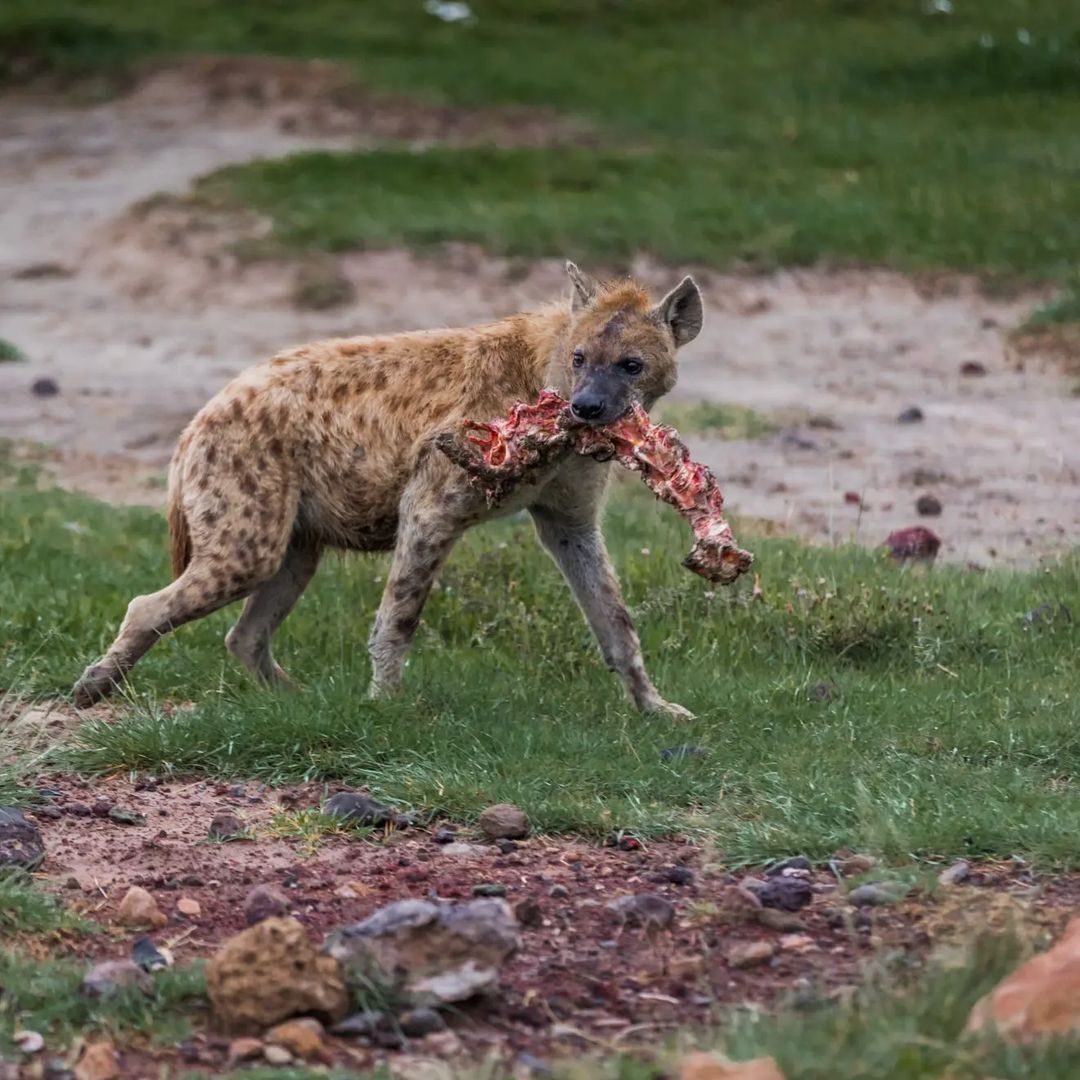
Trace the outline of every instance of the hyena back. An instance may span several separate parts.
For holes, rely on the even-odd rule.
[[[563,571],[607,661],[640,709],[686,716],[687,711],[662,699],[645,673],[636,632],[623,603],[598,524],[609,465],[571,454],[493,512],[463,472],[434,449],[434,439],[466,418],[494,418],[551,386],[567,397],[580,420],[603,425],[619,417],[636,399],[647,409],[676,383],[676,349],[696,336],[703,320],[700,292],[689,277],[655,305],[641,287],[630,282],[597,284],[569,263],[572,299],[479,327],[320,342],[295,349],[244,371],[197,413],[180,438],[170,469],[168,509],[174,580],[161,591],[132,600],[115,641],[102,660],[86,669],[73,691],[77,705],[88,706],[115,688],[144,653],[165,633],[243,598],[247,603],[225,640],[228,648],[255,676],[269,684],[290,684],[271,653],[271,638],[312,578],[325,548],[395,552],[369,641],[373,694],[393,692],[433,580],[455,541],[469,527],[499,512],[528,508],[541,541]]]

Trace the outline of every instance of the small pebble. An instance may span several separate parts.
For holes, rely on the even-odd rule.
[[[610,902],[605,906],[630,925],[664,928],[668,927],[674,922],[675,908],[668,900],[651,892],[620,897]]]
[[[938,877],[939,883],[944,886],[951,886],[965,882],[971,878],[971,871],[970,864],[965,860],[959,860],[946,869],[941,872]]]
[[[804,856],[800,855],[788,858],[773,864],[765,870],[767,877],[772,877],[783,874],[788,870],[812,871],[813,865],[809,859]]]
[[[961,375],[968,377],[979,377],[984,376],[988,373],[985,365],[977,361],[966,361],[961,365],[960,370]]]
[[[52,377],[42,377],[35,380],[31,386],[31,392],[36,396],[44,398],[56,396],[60,393],[58,383]]]
[[[453,843],[456,839],[457,834],[455,830],[451,828],[441,828],[434,834],[434,842],[441,845]]]
[[[505,885],[497,883],[484,883],[473,886],[472,891],[472,896],[483,897],[505,897],[507,890]]]
[[[532,898],[526,898],[517,904],[514,909],[515,917],[520,925],[529,929],[539,928],[543,922],[543,912],[538,902]]]
[[[809,883],[803,880],[780,875],[761,883],[744,882],[745,887],[756,895],[763,906],[791,912],[797,911],[809,904],[813,897],[813,891]]]
[[[761,965],[768,962],[774,957],[777,950],[773,943],[765,941],[756,941],[747,943],[739,943],[730,947],[726,956],[728,966],[733,969],[743,969]]]
[[[916,504],[916,509],[919,514],[923,516],[940,516],[942,512],[943,508],[941,501],[936,496],[929,494],[924,494],[917,499]]]
[[[924,414],[921,408],[913,405],[906,408],[897,416],[897,422],[903,424],[910,424],[924,421]]]
[[[549,890],[548,895],[554,899],[563,899],[569,897],[569,891],[563,884],[553,884]]]
[[[848,894],[848,901],[858,907],[877,906],[886,906],[896,903],[901,897],[896,889],[891,889],[875,883],[870,883],[858,887]]]
[[[420,1038],[445,1029],[446,1025],[442,1016],[435,1010],[431,1008],[417,1008],[406,1011],[399,1018],[399,1025],[403,1034],[411,1038]]]
[[[231,811],[219,811],[213,818],[208,829],[208,837],[211,839],[225,841],[241,837],[245,834],[244,824],[238,816]]]
[[[263,1053],[264,1057],[268,1064],[276,1066],[283,1066],[291,1064],[293,1060],[293,1056],[289,1051],[282,1047],[274,1045],[269,1045],[264,1048]]]
[[[519,850],[519,845],[513,840],[503,838],[496,840],[495,844],[501,854],[507,855]]]

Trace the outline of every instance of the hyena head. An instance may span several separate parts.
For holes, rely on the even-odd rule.
[[[566,264],[573,286],[569,349],[564,359],[564,384],[568,386],[572,412],[578,419],[600,426],[622,417],[636,400],[647,410],[676,384],[676,350],[697,337],[703,322],[702,298],[697,285],[689,275],[656,305],[640,287],[630,282],[599,284],[584,274],[572,263]]]

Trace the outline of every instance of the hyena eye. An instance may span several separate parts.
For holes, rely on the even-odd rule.
[[[643,369],[643,365],[642,361],[636,358],[625,358],[620,361],[619,365],[622,370],[631,375],[638,375]]]
[[[577,348],[572,355],[572,366],[575,368],[579,368],[583,366],[585,361],[585,357],[583,351]]]

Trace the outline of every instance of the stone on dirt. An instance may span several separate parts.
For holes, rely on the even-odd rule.
[[[868,873],[877,866],[878,860],[872,856],[857,853],[836,861],[836,868],[843,877],[853,877]]]
[[[263,1050],[263,1056],[267,1063],[274,1066],[285,1066],[293,1063],[293,1056],[286,1048],[276,1045],[268,1045]]]
[[[496,986],[501,965],[519,946],[519,927],[508,904],[503,899],[476,899],[464,902],[443,904],[408,899],[388,905],[361,922],[335,931],[327,940],[325,951],[342,965],[348,984],[359,986],[382,985],[410,996],[415,1006],[464,1000]]]
[[[940,516],[942,512],[943,507],[940,499],[932,494],[923,494],[916,500],[916,509],[919,514],[923,516]]]
[[[109,819],[119,824],[138,826],[146,824],[146,819],[144,815],[138,812],[122,807],[116,806],[112,806],[109,810],[107,815]]]
[[[802,920],[795,914],[777,909],[771,908],[763,908],[756,914],[756,921],[762,926],[782,933],[801,932],[807,928]]]
[[[736,925],[756,919],[763,908],[762,902],[753,891],[738,885],[729,885],[720,892],[717,905],[719,920],[730,925]]]
[[[131,886],[123,897],[117,909],[117,922],[125,926],[139,928],[161,928],[168,924],[168,919],[159,908],[155,899],[146,889],[138,886]]]
[[[245,836],[245,827],[243,821],[233,811],[225,810],[215,814],[208,828],[208,837],[211,839],[225,841]]]
[[[793,870],[812,871],[813,865],[807,857],[798,855],[777,862],[767,868],[765,872],[767,877],[775,877],[783,874],[788,870]]]
[[[517,807],[507,804],[498,804],[489,807],[482,812],[478,820],[479,829],[491,840],[507,839],[514,840],[527,837],[530,830],[530,823],[524,812]]]
[[[178,912],[185,917],[198,919],[201,915],[201,904],[196,900],[189,897],[182,897],[178,899],[176,906]]]
[[[308,1060],[317,1057],[322,1054],[324,1047],[324,1028],[318,1020],[310,1017],[306,1017],[283,1022],[273,1027],[266,1033],[265,1038],[267,1043],[283,1047],[296,1057]]]
[[[114,1045],[109,1041],[99,1041],[85,1046],[74,1069],[75,1080],[113,1080],[120,1075],[119,1060]]]
[[[536,899],[529,897],[516,904],[514,908],[514,915],[520,925],[525,928],[536,929],[543,925],[543,911]]]
[[[711,1053],[693,1053],[683,1059],[679,1067],[678,1080],[786,1080],[773,1057],[760,1058],[744,1062],[729,1062]]]
[[[399,1018],[399,1025],[403,1033],[409,1038],[420,1038],[445,1029],[446,1025],[441,1014],[432,1008],[422,1007],[406,1011]]]
[[[406,827],[410,822],[409,816],[401,814],[363,794],[351,792],[340,792],[327,799],[323,806],[323,814],[350,824],[376,826],[391,823],[400,827]]]
[[[662,929],[670,927],[675,917],[675,909],[671,902],[654,893],[643,893],[619,897],[607,903],[606,907],[627,924]]]
[[[918,406],[914,405],[906,408],[899,413],[897,417],[897,422],[903,424],[909,424],[921,422],[924,418],[923,410]]]
[[[882,884],[870,883],[861,886],[851,891],[847,898],[849,902],[857,907],[878,906],[887,906],[898,902],[903,897],[905,890],[900,886],[889,886]]]
[[[809,904],[813,897],[813,889],[807,881],[781,875],[762,882],[750,880],[744,883],[746,888],[753,892],[764,907],[775,908],[785,911],[795,912]]]
[[[385,1013],[373,1010],[366,1010],[348,1016],[333,1025],[330,1030],[332,1034],[339,1036],[372,1037],[378,1029],[387,1025],[390,1020]]]
[[[738,943],[731,946],[726,955],[728,966],[734,969],[743,969],[761,965],[768,962],[775,956],[777,949],[776,945],[767,941],[755,941],[744,943]]]
[[[250,890],[244,902],[244,912],[246,925],[252,926],[268,918],[287,916],[290,908],[289,900],[282,891],[272,884],[261,884]]]
[[[974,1006],[965,1027],[968,1032],[981,1032],[992,1028],[1010,1039],[1024,1041],[1041,1037],[1071,1034],[1080,1031],[1080,918],[1073,918],[1068,924],[1062,938],[1048,951],[1031,958],[1017,968]]]
[[[269,917],[227,940],[209,962],[206,969],[207,992],[223,1028],[238,1032],[261,1030],[294,1016],[310,1014],[333,1022],[346,1014],[349,1001],[339,964],[335,959],[315,951],[302,924],[293,918]]]
[[[968,881],[971,876],[970,864],[965,860],[959,860],[943,871],[938,876],[938,883],[944,886],[952,886]]]
[[[441,854],[452,857],[461,858],[478,858],[487,856],[487,851],[481,845],[464,842],[452,842],[444,845],[441,849]]]
[[[9,867],[16,867],[28,870],[35,870],[44,859],[45,849],[40,830],[36,824],[25,817],[21,810],[14,807],[0,807],[0,868]]]
[[[229,1046],[228,1053],[228,1062],[230,1066],[252,1060],[262,1055],[263,1045],[260,1039],[252,1037],[241,1037],[232,1041]]]
[[[133,986],[149,996],[153,993],[153,980],[142,967],[130,960],[111,960],[96,964],[84,976],[81,986],[84,993],[93,997],[109,997]]]

